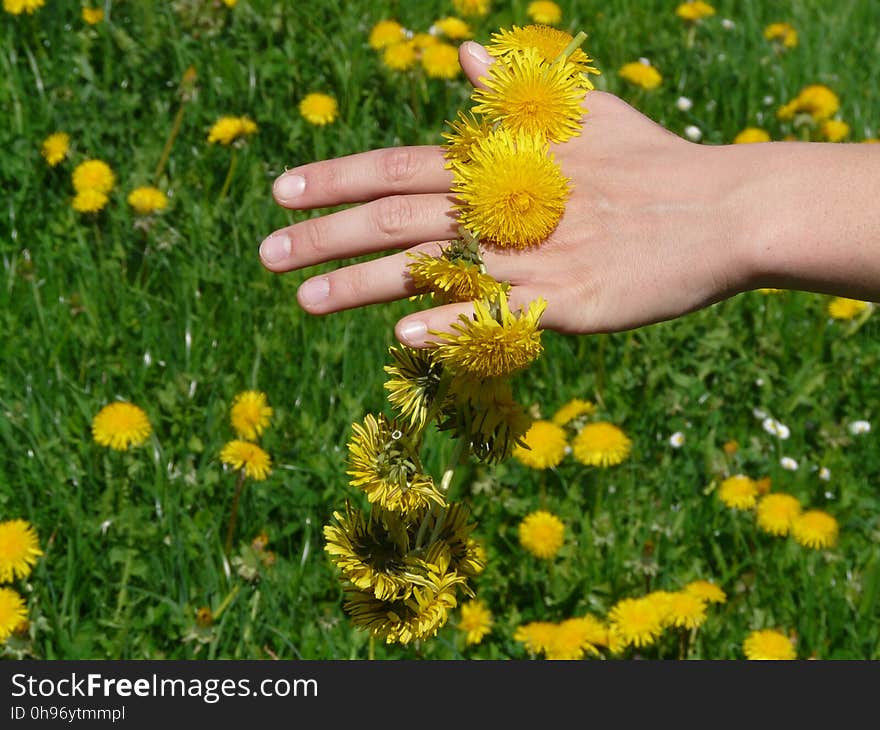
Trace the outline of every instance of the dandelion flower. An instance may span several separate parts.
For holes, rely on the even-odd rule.
[[[652,90],[660,86],[662,82],[662,76],[658,70],[650,64],[638,61],[626,63],[619,70],[620,77],[633,84],[646,90]]]
[[[694,22],[715,14],[715,8],[702,0],[689,0],[678,5],[675,12],[678,17],[686,21]]]
[[[478,265],[462,258],[448,258],[444,255],[436,256],[421,252],[410,255],[411,260],[407,269],[409,276],[417,290],[431,292],[436,302],[441,304],[448,303],[492,299],[504,293],[504,287],[491,276],[481,271]]]
[[[497,58],[505,58],[530,48],[537,50],[543,60],[549,64],[554,62],[573,40],[570,33],[544,25],[533,24],[522,27],[513,25],[511,29],[502,29],[491,35],[491,43],[486,46],[488,52]],[[582,77],[581,82],[589,88],[593,88],[588,75],[599,75],[599,70],[589,64],[593,62],[581,48],[576,48],[565,61],[573,73],[579,73]]]
[[[523,644],[526,650],[532,654],[542,654],[551,646],[558,628],[558,625],[552,622],[540,621],[536,621],[521,625],[515,630],[513,639]]]
[[[212,126],[208,134],[207,141],[212,144],[219,143],[225,146],[229,146],[238,139],[242,139],[256,132],[257,128],[257,124],[247,117],[223,116],[218,119]]]
[[[317,126],[324,126],[332,123],[338,118],[338,105],[336,99],[329,95],[322,93],[314,92],[306,95],[301,101],[299,105],[299,109],[300,113],[305,120],[311,124]]]
[[[709,581],[703,580],[696,580],[687,584],[682,590],[685,592],[691,593],[701,599],[709,603],[716,603],[720,604],[725,603],[727,597],[725,593],[720,587]]]
[[[25,520],[15,519],[0,522],[0,583],[8,583],[14,580],[26,578],[31,572],[33,566],[38,558],[43,554],[39,546],[38,537],[32,525]]]
[[[563,459],[566,452],[567,441],[566,434],[563,428],[550,421],[544,420],[535,420],[523,438],[524,445],[517,445],[513,451],[513,456],[522,464],[532,469],[541,470],[556,467]]]
[[[734,144],[742,144],[768,142],[770,141],[770,134],[761,128],[753,127],[747,127],[736,135],[733,141]]]
[[[797,114],[809,114],[816,122],[820,122],[833,116],[840,109],[840,101],[838,96],[827,86],[820,84],[812,84],[803,88],[794,99],[781,107],[777,112],[777,117],[782,120],[790,120]]]
[[[435,31],[452,40],[465,40],[473,37],[473,33],[469,25],[462,19],[452,16],[447,16],[435,21],[432,26],[432,31]]]
[[[0,645],[2,645],[17,628],[23,622],[27,620],[27,611],[25,602],[21,596],[13,589],[6,587],[0,587]]]
[[[806,547],[818,550],[833,547],[837,542],[839,527],[837,520],[825,511],[813,509],[803,512],[792,520],[791,533],[797,542]]]
[[[741,510],[748,510],[755,506],[758,493],[757,483],[751,478],[742,474],[737,474],[723,480],[718,490],[719,499],[728,507]]]
[[[533,0],[527,7],[526,11],[529,17],[534,23],[539,24],[552,26],[558,24],[562,19],[562,11],[560,6],[550,0]]]
[[[587,654],[597,656],[599,652],[594,641],[597,637],[596,626],[598,620],[591,616],[586,618],[576,617],[564,620],[557,624],[544,649],[546,659],[568,661],[582,659]]]
[[[257,481],[264,481],[271,474],[271,459],[268,453],[255,443],[243,440],[231,440],[225,444],[220,453],[220,461],[236,470],[244,470],[244,475]]]
[[[539,559],[550,559],[554,557],[562,546],[564,538],[564,523],[555,515],[545,510],[538,510],[527,515],[520,523],[518,527],[519,543],[530,553]]]
[[[764,496],[757,502],[756,519],[758,527],[769,534],[777,536],[785,536],[789,534],[794,520],[801,512],[801,505],[798,499],[792,495],[783,493],[771,493]]]
[[[622,429],[611,423],[603,421],[586,424],[574,438],[571,445],[575,459],[585,465],[600,467],[607,467],[617,465],[624,461],[631,452],[632,442]]]
[[[589,401],[575,398],[566,403],[558,409],[552,418],[553,423],[560,426],[564,426],[584,416],[590,415],[595,412],[595,405]]]
[[[69,135],[63,132],[56,132],[46,137],[41,146],[41,153],[49,166],[54,167],[61,163],[67,157],[69,150]]]
[[[461,67],[459,61],[457,47],[448,43],[441,42],[423,49],[421,59],[421,65],[429,77],[441,79],[454,79],[461,73]]]
[[[706,619],[706,601],[692,592],[684,591],[677,591],[669,594],[666,606],[666,624],[677,628],[692,629],[699,628]]]
[[[790,24],[786,22],[778,22],[767,25],[763,33],[765,39],[778,42],[782,47],[790,49],[796,47],[798,43],[798,34],[796,29]]]
[[[466,645],[479,644],[491,630],[493,619],[492,614],[483,601],[477,600],[472,600],[461,605],[461,615],[457,628],[464,633]]]
[[[524,248],[541,244],[555,228],[564,211],[566,201],[570,193],[570,180],[564,176],[545,140],[522,132],[515,133],[503,126],[471,146],[471,161],[467,164],[453,164],[453,190],[459,201],[456,206],[459,222],[468,230],[480,236],[482,241],[504,248]]]
[[[541,135],[551,142],[563,142],[581,133],[581,120],[584,113],[582,104],[588,89],[565,63],[547,63],[537,50],[529,48],[515,54],[511,54],[491,66],[484,81],[485,87],[476,88],[472,97],[476,104],[473,109],[474,114],[483,114],[490,123],[499,123],[514,132],[523,131],[530,135]]]
[[[104,18],[104,12],[102,8],[83,7],[81,15],[84,22],[90,25],[95,25],[101,22]]]
[[[116,450],[126,450],[131,446],[138,446],[145,442],[152,432],[152,427],[144,410],[133,404],[126,402],[115,402],[103,407],[94,417],[91,428],[94,440],[100,445],[109,447]]]
[[[80,163],[74,170],[72,174],[72,181],[74,189],[78,192],[82,192],[86,190],[91,190],[107,194],[113,189],[115,182],[115,175],[107,163],[98,159],[92,159]]]
[[[370,32],[368,41],[370,46],[375,50],[381,50],[393,44],[406,40],[406,33],[404,28],[398,21],[387,19],[378,22],[373,27]]]
[[[836,119],[827,119],[820,124],[820,132],[827,142],[839,142],[846,138],[850,132],[850,127],[846,122]]]
[[[611,608],[608,614],[608,619],[614,632],[624,647],[629,646],[642,647],[652,645],[662,633],[663,623],[663,616],[655,602],[646,597],[622,599]]]
[[[136,212],[141,215],[147,215],[164,210],[168,204],[168,199],[164,192],[152,186],[137,187],[129,194],[127,201]]]
[[[847,320],[852,319],[866,310],[870,306],[868,302],[844,297],[834,297],[828,304],[828,313],[833,319],[842,320]]]
[[[235,395],[230,411],[230,422],[238,437],[245,440],[253,441],[260,437],[267,426],[273,414],[273,408],[267,404],[267,397],[264,392],[253,390],[245,390]]]
[[[23,13],[32,14],[37,10],[45,5],[45,0],[3,0],[3,7],[6,12],[15,15],[19,15]]]
[[[773,629],[753,630],[743,642],[743,652],[748,660],[796,660],[796,653],[792,642],[785,634]]]
[[[452,3],[457,13],[466,17],[482,17],[488,14],[491,6],[491,0],[452,0]]]
[[[407,420],[414,429],[420,432],[426,424],[428,415],[438,395],[444,366],[435,358],[432,348],[411,348],[401,346],[388,348],[395,364],[383,366],[385,371],[391,377],[383,386],[389,391],[388,400],[398,411],[403,419]]]
[[[93,189],[86,189],[77,193],[71,202],[72,206],[77,212],[84,213],[96,213],[103,209],[109,202],[109,198],[107,194]]]
[[[404,42],[395,43],[388,45],[383,49],[382,58],[384,65],[393,70],[398,71],[404,71],[415,65],[418,59],[416,45],[410,41],[402,41]]]
[[[441,42],[436,36],[429,33],[422,32],[416,33],[412,36],[411,41],[415,49],[421,51],[426,48]]]
[[[498,299],[498,314],[493,316],[493,306],[489,302],[477,301],[473,302],[474,312],[472,319],[462,313],[458,322],[450,325],[457,334],[431,332],[444,338],[441,342],[436,343],[436,356],[439,361],[448,365],[452,370],[484,378],[488,378],[511,375],[532,363],[542,353],[540,319],[547,304],[542,298],[531,302],[527,310],[521,310],[517,313],[511,312],[506,297],[501,295]]]

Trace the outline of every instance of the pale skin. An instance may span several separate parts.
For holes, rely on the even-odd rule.
[[[485,245],[481,253],[492,277],[510,282],[512,310],[540,297],[548,303],[540,326],[567,334],[615,332],[676,318],[744,291],[761,287],[796,289],[877,302],[880,295],[880,145],[781,142],[714,146],[691,143],[658,125],[614,95],[593,90],[586,95],[582,134],[551,148],[563,172],[572,182],[572,192],[558,226],[542,245],[524,250],[499,250]],[[277,178],[272,190],[277,203],[291,210],[306,210],[355,203],[360,205],[294,224],[270,234],[260,247],[260,260],[268,270],[279,273],[307,268],[317,264],[395,249],[393,254],[347,266],[308,279],[298,288],[298,303],[309,313],[319,315],[409,297],[416,293],[407,275],[408,251],[438,252],[438,243],[457,237],[457,226],[450,189],[452,180],[439,145],[380,149],[300,166]],[[402,318],[394,330],[400,343],[420,348],[438,339],[431,331],[447,332],[458,316],[474,311],[468,303],[432,307]],[[473,84],[479,84],[492,60],[481,45],[469,41],[460,47],[461,68]]]

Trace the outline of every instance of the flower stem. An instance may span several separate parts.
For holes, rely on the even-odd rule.
[[[154,184],[158,185],[160,179],[168,160],[172,148],[181,128],[186,105],[182,102],[173,121],[172,127],[162,152],[154,174]]]
[[[572,40],[554,60],[554,63],[558,63],[567,59],[583,42],[587,38],[587,34],[583,31],[579,31]]]
[[[218,197],[218,202],[223,200],[228,192],[237,163],[237,149],[233,147],[231,154],[230,163],[226,177]]]
[[[233,537],[236,524],[239,502],[245,479],[245,472],[243,468],[239,474],[235,489],[227,528],[227,532],[224,547],[224,552],[227,556],[231,550]]]

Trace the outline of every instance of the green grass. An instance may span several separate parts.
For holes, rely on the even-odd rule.
[[[240,1],[232,12],[207,1],[108,3],[109,23],[86,27],[75,3],[50,0],[34,16],[0,16],[2,99],[0,178],[5,195],[0,215],[0,353],[0,519],[24,518],[36,525],[45,554],[30,577],[14,586],[28,599],[31,631],[7,644],[6,655],[51,658],[366,658],[370,642],[344,615],[336,572],[323,553],[322,525],[351,495],[343,463],[352,422],[387,408],[383,385],[395,320],[418,305],[404,301],[314,319],[295,305],[296,286],[313,271],[274,276],[259,265],[256,246],[267,233],[307,214],[283,212],[270,198],[271,181],[287,166],[394,144],[440,143],[444,122],[469,103],[467,84],[387,73],[365,41],[373,22],[393,16],[417,32],[453,10],[450,3]],[[568,461],[542,477],[511,460],[491,469],[472,464],[456,472],[453,492],[472,507],[490,564],[473,585],[495,614],[494,631],[477,647],[465,648],[452,617],[436,638],[411,647],[375,646],[377,658],[526,658],[512,634],[520,622],[605,613],[618,599],[707,577],[724,586],[729,601],[711,609],[691,656],[736,659],[749,629],[778,626],[797,633],[799,657],[880,659],[880,509],[876,433],[850,437],[847,422],[880,417],[880,322],[827,322],[824,297],[795,291],[769,296],[752,291],[682,319],[615,335],[572,337],[546,332],[544,356],[515,382],[518,398],[548,415],[572,397],[590,398],[634,439],[634,455],[621,466],[600,472]],[[877,135],[880,113],[875,57],[880,8],[869,2],[720,2],[690,48],[671,1],[562,2],[565,29],[589,33],[586,47],[604,73],[597,81],[675,132],[697,123],[707,143],[727,143],[746,125],[765,126],[776,139],[790,131],[775,120],[775,109],[808,83],[826,83],[838,93],[854,141]],[[247,388],[263,389],[277,412],[261,443],[275,461],[270,479],[244,487],[236,541],[240,548],[265,529],[277,561],[249,582],[224,562],[222,546],[235,476],[223,470],[217,453],[232,434],[227,412],[234,394]],[[836,516],[842,536],[835,550],[815,552],[755,530],[753,517],[725,509],[712,491],[721,478],[736,471],[772,478],[773,486]],[[198,71],[197,87],[160,183],[172,204],[148,230],[137,225],[124,199],[130,188],[150,183],[179,104],[178,83],[190,64]],[[127,453],[108,452],[91,441],[90,422],[99,408],[118,397],[144,406],[155,429],[150,442]],[[92,156],[108,161],[119,179],[109,207],[96,217],[80,216],[70,207],[72,166]],[[566,522],[567,542],[551,568],[526,554],[515,539],[518,520],[539,506],[553,510]],[[250,114],[260,130],[240,151],[228,195],[219,201],[231,150],[206,144],[209,126],[223,114]],[[341,118],[328,129],[311,128],[298,116],[297,103],[309,91],[329,91],[340,100]],[[615,76],[620,64],[648,56],[666,79],[656,93],[635,92]],[[521,0],[503,4],[475,26],[478,41],[504,25],[528,23]],[[800,46],[779,56],[761,36],[765,24],[788,19],[800,32]],[[72,135],[72,157],[53,170],[39,156],[40,141],[56,129]],[[764,433],[752,409],[761,407],[791,427],[791,438],[782,443]],[[429,439],[428,464],[438,470],[450,447],[441,435]],[[195,610],[224,607],[211,631],[196,632]],[[671,636],[645,655],[676,657]],[[799,459],[796,473],[779,467],[782,454]],[[686,445],[673,451],[667,437],[681,429]],[[674,106],[680,94],[695,101],[689,113]],[[729,458],[720,447],[735,438],[741,449]],[[830,467],[831,481],[820,481],[812,467]]]

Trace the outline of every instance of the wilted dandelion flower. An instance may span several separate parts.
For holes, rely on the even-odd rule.
[[[395,20],[387,19],[378,22],[373,27],[370,32],[368,41],[370,46],[375,50],[381,50],[393,44],[406,40],[406,32],[403,26]]]
[[[838,522],[834,517],[822,510],[814,509],[803,512],[792,521],[791,533],[797,542],[805,547],[818,550],[834,547],[837,541],[839,530]]]
[[[573,36],[564,31],[544,25],[533,24],[522,27],[514,25],[509,29],[502,28],[491,36],[491,42],[486,47],[489,54],[501,59],[529,48],[537,50],[543,60],[548,63],[553,63],[569,45],[573,40]],[[581,48],[577,48],[566,58],[565,63],[570,66],[573,73],[580,73],[582,77],[581,82],[589,88],[593,88],[588,75],[599,75],[599,70],[590,65],[592,61]]]
[[[338,105],[336,99],[329,95],[322,93],[315,92],[307,94],[300,102],[299,109],[300,113],[304,119],[312,125],[321,126],[327,125],[332,123],[338,118]]]
[[[565,528],[563,523],[556,515],[544,510],[539,510],[531,513],[522,520],[518,527],[519,543],[530,553],[539,559],[552,559],[563,545]]]
[[[91,427],[94,440],[100,445],[109,447],[116,450],[126,450],[131,446],[138,446],[145,442],[152,432],[152,427],[144,410],[133,404],[126,402],[114,402],[103,407],[94,417]]]
[[[467,17],[481,17],[487,15],[491,6],[491,0],[452,0],[452,4],[456,11],[460,14]]]
[[[736,135],[732,142],[735,144],[770,142],[770,135],[766,130],[756,127],[746,127]]]
[[[469,25],[461,19],[453,16],[448,16],[436,20],[432,25],[431,30],[440,34],[452,40],[464,40],[473,37],[473,33]]]
[[[621,428],[609,422],[599,421],[586,424],[572,440],[572,449],[575,459],[581,463],[589,466],[606,467],[617,465],[624,461],[631,453],[632,441]]]
[[[758,490],[756,482],[751,478],[742,474],[737,474],[724,479],[718,489],[718,498],[726,505],[734,509],[747,510],[755,507]]]
[[[238,139],[242,139],[253,134],[257,131],[257,124],[247,117],[223,116],[218,119],[212,126],[208,134],[207,141],[212,144],[219,143],[225,146],[229,146]]]
[[[438,394],[444,367],[436,358],[431,348],[414,349],[403,346],[389,348],[389,352],[394,360],[394,364],[384,366],[385,372],[391,377],[383,386],[389,391],[388,400],[415,430],[420,432],[426,424],[428,415]]]
[[[718,586],[710,581],[702,580],[695,580],[684,586],[683,591],[694,595],[709,603],[716,603],[720,604],[725,603],[727,597],[724,591]]]
[[[27,610],[25,602],[21,596],[13,589],[6,587],[0,587],[0,645],[2,645],[17,628],[23,622],[27,620]]]
[[[706,608],[706,601],[694,593],[686,591],[678,591],[669,593],[666,608],[666,623],[671,626],[679,628],[692,629],[699,628],[707,617]]]
[[[72,207],[78,212],[83,213],[96,213],[103,209],[109,202],[109,198],[107,194],[93,189],[86,189],[77,193],[74,197],[71,202]]]
[[[639,61],[625,63],[619,70],[619,75],[625,80],[646,90],[652,90],[660,86],[662,82],[662,76],[658,70],[650,64]]]
[[[527,48],[516,54],[509,54],[490,67],[483,87],[476,88],[472,97],[476,104],[473,113],[484,115],[490,123],[499,123],[513,132],[523,131],[530,135],[541,135],[553,143],[563,142],[581,133],[581,121],[584,111],[581,105],[588,91],[580,75],[572,73],[572,68],[563,63],[547,63],[538,50]]]
[[[815,121],[820,122],[833,116],[840,109],[840,102],[838,96],[827,86],[820,84],[812,84],[803,88],[794,99],[781,107],[777,112],[777,117],[782,120],[790,120],[797,114],[809,114]]]
[[[78,193],[87,190],[91,190],[107,194],[113,189],[115,182],[115,175],[107,163],[98,159],[91,159],[78,164],[72,174],[72,183],[74,188]]]
[[[785,48],[793,48],[797,46],[798,42],[798,34],[796,29],[790,24],[786,22],[778,22],[767,25],[764,30],[764,38],[771,41],[775,41]]]
[[[128,196],[127,201],[136,212],[141,215],[147,215],[164,210],[168,204],[168,199],[164,192],[152,186],[136,187]]]
[[[743,652],[748,660],[796,660],[796,653],[792,642],[785,634],[773,629],[754,630],[747,636],[743,643]]]
[[[852,435],[862,435],[871,431],[871,425],[869,421],[865,420],[857,420],[850,423],[847,428]]]
[[[686,21],[694,22],[715,14],[715,8],[702,0],[689,0],[678,5],[675,12],[678,17]]]
[[[595,404],[589,401],[576,398],[567,402],[556,411],[552,418],[553,423],[560,426],[564,426],[581,417],[589,415],[595,412]]]
[[[462,258],[442,256],[433,256],[427,253],[420,252],[410,255],[411,260],[407,268],[408,274],[417,290],[431,293],[437,303],[466,302],[470,301],[492,299],[504,293],[504,287],[490,275],[483,272],[477,264]]]
[[[248,441],[235,439],[226,443],[220,453],[220,460],[224,463],[237,470],[243,470],[246,476],[257,481],[264,481],[271,474],[271,459],[268,453],[255,443]]]
[[[447,79],[454,79],[461,73],[461,67],[459,61],[457,47],[448,43],[442,42],[426,47],[422,52],[421,64],[427,75],[432,78]]]
[[[95,25],[101,22],[104,18],[104,12],[102,8],[83,7],[81,12],[82,18],[88,25]]]
[[[482,600],[472,600],[461,605],[461,614],[457,628],[465,634],[465,641],[467,645],[479,644],[491,630],[493,621],[492,613]]]
[[[23,13],[32,14],[37,10],[45,5],[45,0],[3,0],[3,7],[6,12],[15,15],[19,15]]]
[[[629,646],[642,647],[652,645],[662,633],[663,625],[663,616],[655,603],[646,597],[640,598],[627,598],[619,601],[608,611],[608,619],[614,632],[624,647]]]
[[[267,397],[265,393],[257,390],[245,390],[235,395],[230,410],[230,422],[237,435],[242,439],[253,441],[259,438],[268,425],[273,413],[273,408],[267,404]]]
[[[393,70],[400,71],[404,71],[415,65],[418,60],[417,49],[414,43],[410,41],[402,41],[402,42],[390,44],[383,49],[382,58],[384,65]]]
[[[0,583],[8,583],[14,580],[26,578],[30,573],[38,557],[43,554],[39,546],[38,536],[30,523],[21,519],[8,520],[0,523]]]
[[[570,193],[570,180],[565,177],[544,139],[501,127],[471,146],[471,161],[466,164],[453,163],[453,190],[459,201],[455,206],[459,221],[467,230],[479,235],[483,242],[506,248],[525,248],[542,243],[555,228],[565,209],[565,203]]]
[[[801,512],[801,505],[798,499],[792,495],[783,493],[771,493],[763,496],[757,503],[756,516],[756,521],[759,528],[768,533],[777,536],[785,536],[789,534],[794,520]]]
[[[822,122],[820,126],[820,132],[826,141],[831,142],[839,142],[846,138],[850,132],[850,126],[844,121],[836,119],[827,119]]]
[[[556,467],[563,459],[566,452],[567,441],[566,434],[563,428],[550,421],[544,420],[535,420],[523,438],[524,445],[517,445],[513,451],[513,456],[522,464],[532,469],[541,470]]]
[[[870,305],[868,302],[844,297],[834,297],[828,304],[828,313],[833,319],[842,320],[847,320],[852,319],[866,310]]]
[[[534,23],[552,26],[558,24],[562,19],[562,11],[560,6],[550,0],[534,0],[528,4],[526,10],[527,14]]]
[[[46,137],[41,146],[41,153],[47,163],[52,167],[57,166],[66,158],[69,151],[69,135],[63,132],[56,132]]]

